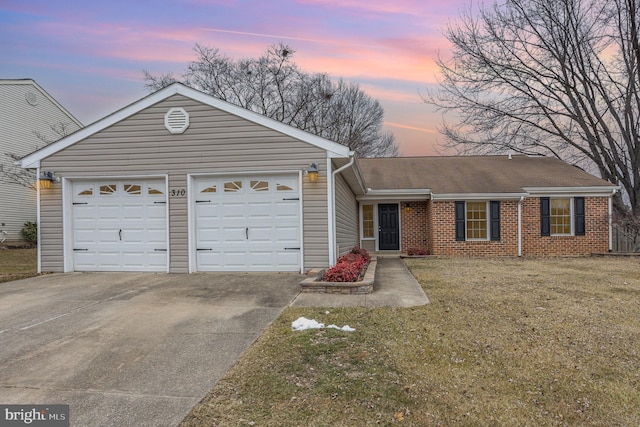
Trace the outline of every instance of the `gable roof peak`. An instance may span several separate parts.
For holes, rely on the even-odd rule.
[[[316,146],[327,151],[328,157],[349,157],[349,147],[318,136],[262,115],[187,86],[179,82],[174,83],[148,95],[119,110],[114,112],[78,131],[47,146],[23,158],[20,163],[23,168],[35,168],[39,166],[41,160],[99,132],[141,111],[175,95],[181,95],[194,100],[271,129],[299,140]]]

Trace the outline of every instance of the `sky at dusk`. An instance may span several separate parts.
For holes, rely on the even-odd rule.
[[[455,22],[468,0],[238,0],[125,0],[95,1],[83,0],[0,0],[0,79],[32,78],[81,121],[87,125],[139,99],[148,93],[144,86],[143,69],[155,74],[172,72],[178,77],[194,57],[193,48],[196,43],[219,49],[221,53],[234,58],[258,57],[273,43],[284,42],[295,50],[294,60],[305,72],[326,72],[332,77],[358,83],[363,90],[381,103],[385,111],[385,128],[394,133],[403,156],[436,155],[435,146],[443,140],[437,129],[442,120],[441,114],[422,102],[420,94],[436,81],[438,72],[434,60],[439,54],[447,56],[450,46],[442,34],[447,23]]]

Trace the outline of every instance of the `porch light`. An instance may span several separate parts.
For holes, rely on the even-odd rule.
[[[310,182],[317,182],[319,174],[318,167],[316,163],[311,163],[309,167],[309,168],[304,171],[306,173],[304,174],[308,176]]]
[[[51,182],[56,181],[56,177],[55,177],[53,172],[49,171],[42,171],[40,174],[39,178],[38,183],[40,189],[47,189],[51,188]]]

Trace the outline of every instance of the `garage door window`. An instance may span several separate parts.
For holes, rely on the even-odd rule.
[[[216,193],[217,191],[217,187],[216,185],[212,185],[208,187],[207,187],[202,190],[201,189],[201,193]]]
[[[92,196],[93,194],[93,188],[91,187],[89,187],[77,193],[79,197],[80,196]]]
[[[111,195],[115,193],[116,191],[116,184],[111,184],[107,185],[101,185],[100,188],[100,195]]]
[[[141,187],[140,185],[132,184],[125,184],[124,187],[126,193],[130,195],[141,195],[142,191],[141,192]]]
[[[277,191],[280,192],[291,192],[295,191],[292,187],[286,184],[279,182],[278,181],[276,188]]]
[[[251,188],[252,190],[257,192],[264,191],[269,191],[269,182],[267,181],[257,180],[254,180],[250,181]]]
[[[228,181],[224,183],[224,192],[227,193],[234,193],[238,192],[242,190],[242,181]]]

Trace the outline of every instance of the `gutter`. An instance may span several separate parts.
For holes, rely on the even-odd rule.
[[[335,200],[336,192],[335,185],[336,175],[350,167],[355,163],[355,151],[349,151],[349,162],[331,173],[330,194],[329,198],[331,202],[330,212],[329,229],[330,238],[329,247],[329,262],[330,266],[335,265],[337,258],[337,246],[336,219],[336,207]],[[331,159],[328,159],[328,163],[331,164]]]

